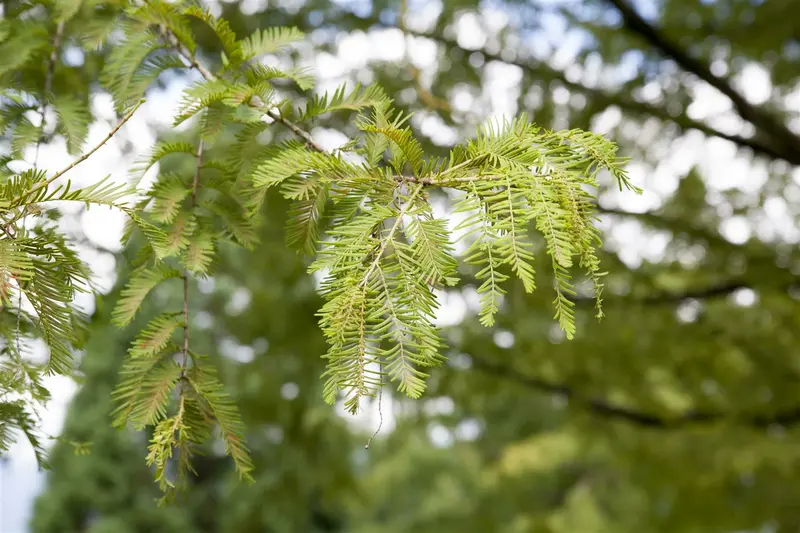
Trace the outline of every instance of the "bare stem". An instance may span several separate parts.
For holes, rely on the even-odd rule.
[[[379,422],[377,427],[374,432],[370,437],[364,448],[368,450],[374,438],[377,436],[381,429],[383,424],[382,399],[383,386],[381,386],[378,391],[378,406]]]
[[[190,276],[188,268],[184,267],[182,274],[183,282],[183,313],[184,323],[183,327],[184,333],[183,356],[181,375],[184,376],[188,365],[190,333],[189,328],[189,280]],[[190,209],[193,211],[197,203],[197,196],[199,181],[199,175],[203,160],[204,140],[201,136],[195,158],[196,163],[192,186],[191,199],[191,205]]]
[[[261,108],[268,116],[288,129],[293,133],[304,140],[310,147],[316,151],[324,153],[326,150],[314,140],[310,133],[304,130],[298,125],[292,121],[282,116],[276,108],[268,108],[267,104],[255,97],[251,102],[252,107]],[[204,65],[178,40],[174,33],[161,26],[160,31],[169,44],[176,50],[187,63],[187,67],[194,68],[207,80],[212,81],[218,78]]]
[[[126,113],[120,121],[108,134],[105,138],[100,141],[97,145],[87,152],[82,155],[63,169],[59,171],[46,180],[39,183],[21,196],[14,199],[11,203],[13,205],[21,201],[26,197],[39,190],[46,187],[63,175],[89,158],[115,135],[122,127],[133,115],[144,101],[143,98],[130,110]]]
[[[52,82],[58,53],[63,35],[64,25],[64,21],[58,23],[53,41],[53,47],[49,56],[42,97],[39,113],[41,117],[41,126],[42,133],[38,137],[35,149],[34,164],[35,168],[38,163],[38,159],[46,122],[45,115],[47,107],[47,98],[52,89]]]
[[[52,89],[52,82],[58,53],[63,35],[64,27],[64,21],[58,23],[53,40],[53,47],[49,56],[39,112],[41,119],[40,125],[41,131],[37,139],[33,165],[35,169],[38,165],[39,155],[45,129],[46,121],[46,112],[48,103],[47,99]],[[23,295],[23,286],[21,280],[17,279],[19,293],[18,294],[16,323],[15,328],[15,343],[17,354],[21,354],[21,327]],[[9,234],[10,223],[4,224],[3,231],[8,235],[14,239],[19,233],[15,228],[13,235]],[[24,206],[19,216],[22,220],[23,229],[28,206]]]

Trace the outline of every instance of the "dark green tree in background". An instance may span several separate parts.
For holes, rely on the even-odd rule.
[[[127,339],[105,325],[114,296],[104,298],[82,366],[86,378],[65,426],[64,439],[93,442],[90,456],[75,456],[69,444],[56,445],[48,487],[37,502],[31,529],[38,532],[97,531],[240,531],[463,532],[796,531],[800,526],[797,424],[800,420],[800,326],[797,241],[800,149],[797,104],[800,51],[800,9],[792,0],[628,3],[624,0],[586,0],[574,2],[446,2],[427,26],[415,20],[425,3],[399,4],[386,2],[274,3],[252,15],[246,3],[222,3],[223,14],[241,36],[268,25],[296,25],[308,33],[316,53],[338,51],[346,40],[398,27],[414,45],[436,47],[436,63],[417,65],[409,52],[402,61],[370,61],[345,75],[379,81],[399,103],[418,114],[411,122],[428,138],[427,150],[445,152],[441,136],[426,134],[435,122],[464,137],[489,112],[488,87],[497,72],[519,78],[504,103],[546,125],[590,128],[603,123],[641,170],[638,184],[656,198],[648,212],[632,212],[609,190],[598,199],[610,236],[619,231],[627,240],[610,239],[602,260],[608,269],[605,319],[596,325],[591,302],[578,298],[578,335],[568,342],[553,329],[547,291],[526,295],[520,286],[510,290],[494,330],[483,329],[471,307],[462,321],[446,329],[450,363],[434,372],[423,400],[408,403],[385,392],[383,410],[392,405],[394,424],[363,450],[371,431],[357,432],[321,400],[322,340],[314,315],[320,304],[301,258],[283,249],[284,204],[269,196],[261,248],[253,255],[226,249],[209,293],[196,290],[205,351],[226,362],[224,373],[242,411],[256,468],[254,485],[240,485],[217,449],[197,461],[198,475],[178,505],[156,509],[157,490],[141,461],[144,438],[109,428],[110,396]],[[736,157],[745,179],[738,187],[720,187],[713,173]],[[542,34],[580,43],[576,57],[565,62],[556,44],[543,46]],[[453,31],[457,21],[467,18],[487,36],[481,46]],[[746,85],[762,74],[770,80],[769,94],[760,100],[746,95]],[[695,165],[694,146],[727,155],[727,159]],[[341,117],[320,118],[318,125],[348,131]],[[652,249],[639,262],[625,253],[643,243]],[[476,284],[450,297],[471,305]],[[619,68],[607,81],[594,74],[599,65]],[[746,227],[746,237],[730,236],[729,226]],[[709,93],[722,107],[707,111]],[[180,297],[164,291],[160,304]],[[233,304],[249,295],[245,308]]]

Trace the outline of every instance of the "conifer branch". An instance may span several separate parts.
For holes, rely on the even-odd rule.
[[[52,84],[56,63],[57,56],[63,34],[64,26],[64,22],[62,21],[57,24],[56,32],[53,39],[52,49],[48,58],[48,62],[46,70],[41,103],[39,111],[40,119],[40,127],[41,131],[36,142],[33,166],[37,169],[39,160],[40,150],[45,133],[46,121],[46,113],[48,105],[48,99],[52,89]],[[21,353],[21,324],[23,313],[22,307],[24,290],[22,280],[18,280],[17,314],[14,333],[15,339],[15,345],[17,353]],[[12,221],[3,223],[3,231],[10,236],[8,229],[17,217],[21,219],[23,230],[28,209],[26,204],[17,216]],[[17,234],[15,232],[12,238],[16,238]]]
[[[151,318],[131,345],[116,392],[115,426],[154,427],[148,460],[157,467],[157,479],[165,491],[175,487],[164,469],[177,448],[179,481],[192,469],[188,459],[196,445],[208,439],[216,423],[240,476],[247,479],[252,468],[240,415],[206,357],[191,350],[189,276],[207,274],[215,263],[219,238],[251,248],[258,241],[254,219],[271,186],[292,202],[287,221],[287,239],[315,257],[311,270],[327,272],[320,290],[325,301],[317,316],[328,343],[325,400],[333,403],[342,391],[348,411],[357,412],[360,399],[382,388],[384,375],[411,399],[424,394],[428,368],[442,363],[441,340],[434,319],[439,303],[434,289],[458,283],[458,261],[447,220],[434,217],[433,205],[422,195],[426,187],[452,187],[467,195],[454,211],[467,214],[460,228],[472,243],[463,260],[479,269],[483,321],[487,326],[502,304],[506,266],[531,293],[535,288],[533,246],[528,233],[536,227],[544,236],[558,283],[554,316],[570,338],[575,328],[570,278],[572,266],[585,269],[600,294],[594,200],[597,172],[608,170],[622,187],[632,188],[614,144],[599,136],[578,130],[551,132],[530,122],[526,116],[481,128],[476,137],[454,148],[446,158],[427,157],[405,114],[395,109],[381,86],[374,85],[313,96],[302,110],[283,107],[275,91],[275,78],[291,79],[302,91],[311,88],[309,76],[295,69],[286,71],[249,61],[299,39],[303,34],[294,28],[267,28],[239,40],[229,24],[197,6],[149,0],[124,15],[122,38],[109,55],[101,77],[119,110],[139,101],[103,141],[53,177],[31,170],[10,181],[4,196],[33,203],[62,199],[113,205],[130,190],[101,182],[72,192],[68,182],[50,191],[47,186],[96,152],[132,115],[150,85],[166,70],[192,68],[203,77],[185,88],[173,125],[201,116],[199,142],[159,142],[132,172],[134,181],[166,157],[192,157],[194,165],[189,186],[187,172],[161,169],[152,187],[133,208],[122,207],[147,240],[111,318],[119,328],[130,324],[150,293],[166,280],[182,278],[183,308]],[[50,366],[58,373],[70,371],[69,326],[73,280],[85,277],[82,264],[53,233],[61,258],[51,263],[38,261],[39,252],[17,251],[9,238],[0,253],[2,282],[19,273],[32,278],[31,298],[52,354]],[[357,112],[358,135],[337,150],[326,151],[302,125],[316,116],[338,111]],[[190,20],[202,21],[217,35],[223,48],[224,75],[216,75],[198,59]],[[72,154],[80,149],[89,112],[74,100],[59,103],[53,99]],[[234,123],[236,140],[223,161],[205,157],[209,142]],[[273,120],[297,137],[265,148],[257,139]],[[26,123],[14,149],[31,142],[32,124]],[[214,171],[203,183],[203,195],[199,194],[201,169]],[[175,391],[181,402],[177,413],[171,416]],[[176,340],[182,326],[183,344]]]

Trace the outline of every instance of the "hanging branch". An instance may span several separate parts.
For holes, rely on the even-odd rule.
[[[192,68],[203,77],[185,89],[173,123],[176,127],[197,116],[203,117],[199,145],[183,142],[159,142],[132,172],[134,182],[166,156],[193,157],[191,185],[186,171],[160,172],[135,207],[125,210],[146,241],[111,318],[121,328],[133,322],[151,291],[171,280],[182,280],[183,309],[150,317],[131,345],[115,393],[114,425],[153,429],[147,457],[161,488],[169,494],[191,473],[190,455],[217,428],[241,478],[251,479],[252,464],[244,439],[244,426],[231,397],[224,390],[214,365],[191,347],[189,276],[208,274],[215,263],[220,241],[250,247],[257,243],[256,218],[270,188],[293,202],[287,222],[287,242],[314,257],[310,270],[326,272],[320,291],[325,301],[319,312],[320,326],[328,342],[323,399],[332,404],[343,394],[347,410],[358,411],[362,398],[376,396],[386,380],[411,399],[424,394],[429,369],[442,363],[441,340],[434,319],[439,304],[435,290],[458,283],[459,260],[475,268],[482,300],[481,322],[490,327],[502,307],[505,281],[515,275],[528,293],[536,289],[531,231],[540,233],[555,278],[553,316],[570,339],[576,332],[573,273],[579,269],[594,285],[599,309],[602,274],[596,252],[600,243],[593,192],[600,172],[608,172],[622,188],[637,190],[629,181],[615,144],[599,136],[578,130],[551,132],[531,123],[526,116],[485,127],[443,159],[428,158],[407,121],[377,84],[310,97],[302,109],[293,109],[281,102],[272,83],[278,78],[290,79],[305,91],[312,82],[301,70],[267,67],[256,60],[302,38],[295,28],[266,28],[240,40],[227,23],[196,6],[149,0],[126,11],[120,37],[107,59],[101,78],[119,110],[139,101],[100,144],[51,177],[39,176],[33,184],[15,189],[8,196],[15,202],[52,200],[89,201],[111,205],[130,191],[101,183],[73,192],[68,184],[48,192],[48,185],[96,152],[132,116],[149,86],[166,70]],[[352,112],[357,136],[338,150],[326,151],[304,126],[320,114]],[[426,191],[445,186],[463,195],[453,211],[466,214],[457,231],[470,243],[464,258],[457,257],[448,221],[436,218]],[[189,18],[203,22],[216,34],[223,48],[223,74],[214,73],[198,59]],[[290,131],[297,138],[262,149],[257,138],[269,125],[267,118]],[[210,145],[216,133],[235,123],[235,140],[217,160]],[[46,331],[48,344],[56,346],[66,318]],[[68,372],[69,350],[65,348],[53,360],[59,371]],[[55,314],[42,297],[35,302],[41,315]]]

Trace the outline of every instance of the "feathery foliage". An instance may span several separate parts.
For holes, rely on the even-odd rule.
[[[141,232],[146,244],[113,312],[113,322],[122,328],[131,325],[146,298],[163,283],[183,283],[183,306],[150,318],[131,345],[115,395],[114,425],[154,428],[147,458],[162,489],[171,494],[192,470],[189,457],[218,432],[241,477],[248,480],[253,466],[244,443],[245,431],[232,400],[225,392],[210,358],[191,349],[191,289],[193,278],[210,274],[221,242],[253,248],[260,209],[271,188],[294,203],[286,230],[288,243],[314,258],[309,270],[323,274],[319,323],[329,343],[323,396],[332,404],[343,395],[346,408],[353,413],[388,380],[413,399],[423,395],[428,370],[442,362],[442,344],[434,323],[438,289],[458,283],[459,259],[481,280],[481,322],[490,327],[503,304],[504,287],[513,275],[529,293],[535,289],[534,253],[546,253],[554,271],[554,317],[570,339],[576,334],[573,306],[577,265],[600,293],[602,275],[595,251],[599,243],[592,192],[602,171],[632,190],[614,145],[599,136],[578,130],[555,132],[542,129],[524,117],[488,126],[444,159],[428,158],[407,121],[379,86],[339,88],[331,94],[315,94],[298,111],[280,97],[272,83],[285,77],[305,91],[312,79],[302,70],[281,70],[256,63],[259,56],[279,52],[303,36],[294,28],[266,28],[240,39],[225,21],[191,3],[150,0],[141,4],[115,3],[114,14],[86,35],[63,35],[65,29],[32,22],[2,27],[4,58],[0,73],[4,88],[0,122],[16,159],[48,130],[28,117],[52,104],[58,122],[54,131],[65,137],[70,152],[77,153],[83,145],[89,121],[87,95],[50,95],[49,83],[41,79],[43,91],[14,88],[26,65],[46,57],[49,72],[60,68],[55,51],[63,38],[75,38],[109,50],[100,80],[127,121],[150,86],[167,70],[192,68],[204,78],[186,87],[173,124],[191,124],[196,142],[160,142],[130,171],[132,186],[104,180],[78,190],[55,182],[75,164],[52,176],[35,169],[5,175],[0,190],[0,295],[6,308],[15,306],[27,331],[40,333],[51,353],[43,372],[70,374],[71,347],[78,344],[72,298],[88,285],[88,270],[41,206],[44,202],[71,201],[116,206],[131,216],[126,238]],[[314,141],[305,123],[329,112],[352,112],[359,135],[337,151],[326,151]],[[221,70],[214,74],[198,57],[191,21],[203,23],[215,33],[223,50]],[[7,333],[4,349],[13,365],[0,378],[5,391],[23,393],[37,381],[16,379],[31,372]],[[450,189],[462,197],[454,210],[465,218],[452,232],[448,218],[435,218],[427,194],[434,188]],[[0,426],[0,452],[9,426],[33,434],[25,404],[9,403]],[[231,129],[238,139],[224,162],[207,158],[207,153],[222,129]],[[158,172],[152,188],[138,190],[143,174],[169,156],[185,162],[180,171]],[[264,148],[256,139],[265,129],[284,127],[295,139]],[[51,8],[59,19],[81,16],[81,5],[72,3]],[[19,293],[30,303],[31,314],[12,301]],[[29,215],[36,217],[32,230],[21,222]],[[464,254],[456,252],[459,239],[467,242]],[[97,147],[78,158],[76,165],[91,155]]]

